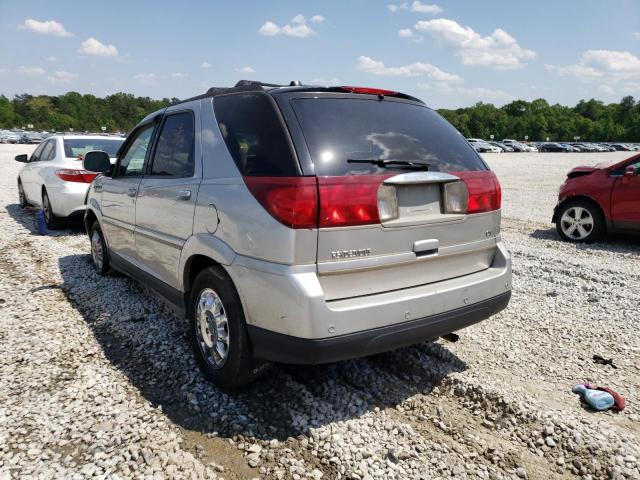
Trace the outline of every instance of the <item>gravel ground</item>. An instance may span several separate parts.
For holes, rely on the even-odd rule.
[[[557,189],[569,167],[622,156],[615,154],[505,154],[486,157],[501,179],[504,196],[503,234],[513,255],[514,289],[510,308],[491,319],[464,330],[456,343],[438,341],[368,358],[319,367],[273,366],[261,380],[239,392],[222,393],[204,380],[191,358],[184,326],[151,291],[124,276],[99,277],[89,264],[89,243],[78,224],[43,238],[35,233],[33,214],[18,208],[15,178],[21,164],[11,161],[14,154],[29,152],[33,147],[0,145],[0,478],[312,478],[317,479],[430,478],[640,478],[640,411],[636,398],[640,388],[640,347],[638,325],[640,270],[640,239],[618,237],[587,247],[560,242],[549,221]],[[571,384],[586,379],[612,387],[627,397],[628,409],[621,413],[590,413],[570,391]],[[592,363],[594,353],[614,359],[617,369]]]

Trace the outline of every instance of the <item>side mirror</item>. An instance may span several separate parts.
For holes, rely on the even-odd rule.
[[[636,168],[634,165],[630,165],[626,167],[624,176],[627,177],[632,177],[636,175]]]
[[[28,158],[27,154],[23,154],[15,156],[15,161],[23,163],[27,163],[28,162]]]
[[[109,156],[106,152],[97,150],[88,152],[84,155],[83,164],[83,168],[88,171],[100,173],[107,173],[111,171],[111,165]]]

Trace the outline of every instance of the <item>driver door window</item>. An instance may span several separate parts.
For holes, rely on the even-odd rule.
[[[125,154],[120,158],[115,176],[113,177],[122,177],[141,176],[144,172],[145,159],[154,129],[154,125],[148,125],[139,130],[132,141],[129,145]]]

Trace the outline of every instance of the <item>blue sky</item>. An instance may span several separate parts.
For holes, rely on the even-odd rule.
[[[279,83],[297,79],[310,83],[372,86],[397,90],[417,96],[433,107],[459,107],[483,101],[500,105],[517,98],[545,98],[552,102],[573,105],[580,99],[594,97],[610,103],[630,94],[640,98],[640,0],[539,0],[534,3],[510,0],[405,1],[328,0],[320,1],[181,1],[18,1],[0,0],[0,93],[10,96],[18,93],[57,94],[72,90],[101,96],[120,91],[157,98],[168,97],[184,98],[202,93],[210,86],[228,86],[243,78]]]

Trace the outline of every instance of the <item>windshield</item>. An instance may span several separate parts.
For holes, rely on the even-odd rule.
[[[293,108],[302,128],[318,176],[330,176],[380,173],[392,169],[403,169],[402,165],[364,162],[355,162],[352,160],[388,160],[428,164],[430,171],[486,170],[486,166],[460,133],[435,112],[424,106],[388,100],[370,100],[350,98],[300,98],[292,100]]]
[[[87,152],[97,150],[106,152],[112,158],[116,157],[117,151],[125,139],[93,138],[81,138],[75,139],[63,139],[65,155],[68,158],[76,158],[79,156],[84,156]]]

